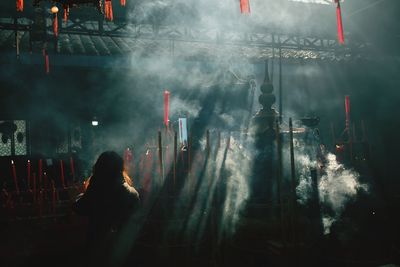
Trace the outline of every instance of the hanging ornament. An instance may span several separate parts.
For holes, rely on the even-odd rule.
[[[342,20],[341,11],[340,0],[335,0],[336,6],[337,25],[338,35],[338,39],[340,44],[344,44],[344,36]]]
[[[53,14],[53,28],[54,36],[57,37],[58,37],[58,19],[57,14],[59,10],[57,6],[53,6],[51,9],[51,13]]]
[[[250,5],[249,0],[240,0],[240,9],[241,13],[245,14],[249,14],[250,12]]]
[[[122,6],[126,6],[126,0],[120,0],[121,7]]]
[[[104,10],[105,18],[110,21],[114,20],[113,19],[112,2],[111,0],[105,0],[105,5]]]
[[[16,9],[18,12],[22,12],[24,7],[24,3],[23,0],[16,0]]]

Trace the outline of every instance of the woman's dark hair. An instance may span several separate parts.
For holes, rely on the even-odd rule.
[[[101,154],[98,158],[93,168],[93,174],[91,178],[90,177],[90,182],[89,187],[105,187],[122,184],[124,181],[123,173],[124,165],[122,157],[113,151],[106,151]]]

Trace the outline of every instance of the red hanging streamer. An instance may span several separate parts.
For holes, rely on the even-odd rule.
[[[344,44],[344,36],[342,20],[341,11],[340,0],[335,0],[336,6],[337,23],[338,35],[339,42],[340,44]]]
[[[121,7],[122,6],[126,6],[126,0],[120,0]]]
[[[111,0],[105,0],[105,9],[104,7],[105,18],[110,21],[114,20],[113,19],[112,3]]]
[[[350,126],[350,99],[348,95],[346,95],[345,98],[345,107],[346,123],[346,129],[348,130]]]
[[[18,12],[22,12],[24,7],[24,3],[23,0],[16,0],[16,9]]]
[[[63,12],[63,17],[64,23],[67,23],[69,12],[69,7],[67,6],[63,6],[64,14]]]
[[[250,5],[249,0],[240,0],[240,9],[241,13],[248,14],[250,13]]]
[[[170,92],[166,90],[164,92],[164,123],[167,129],[168,129],[169,121],[169,104]]]
[[[58,20],[57,13],[55,13],[53,17],[53,28],[54,36],[57,37],[58,37]]]

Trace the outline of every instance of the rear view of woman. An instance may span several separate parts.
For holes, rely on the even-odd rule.
[[[124,225],[133,213],[139,201],[139,194],[131,184],[128,177],[124,175],[123,159],[116,152],[110,151],[106,151],[101,154],[94,165],[92,177],[90,177],[89,184],[85,192],[79,195],[72,209],[79,215],[87,216],[88,220],[87,241],[87,261],[86,266],[114,266],[110,254],[114,248],[115,242],[119,232]]]

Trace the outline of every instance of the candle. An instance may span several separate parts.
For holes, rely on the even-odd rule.
[[[60,175],[62,187],[65,188],[64,173],[64,169],[63,160],[60,160]]]
[[[44,189],[45,195],[47,192],[47,174],[48,173],[44,172]]]
[[[30,184],[31,167],[31,165],[30,160],[28,160],[27,163],[27,178],[28,190],[29,190],[31,189]]]
[[[15,187],[16,192],[19,196],[19,192],[20,193],[17,179],[16,170],[15,164],[13,160],[11,160],[12,169],[12,173]]]
[[[75,170],[73,157],[71,155],[70,160],[70,166],[72,178],[72,182],[74,182],[75,178]]]
[[[33,199],[35,202],[36,198],[36,173],[33,173]]]
[[[170,92],[166,90],[164,92],[164,123],[166,127],[166,129],[168,129],[169,123],[169,104]]]
[[[54,180],[51,180],[52,192],[52,205],[53,213],[55,213],[56,199],[56,190]]]
[[[350,125],[350,99],[348,95],[346,95],[345,98],[345,111],[346,125],[346,129],[349,129]]]
[[[38,171],[39,181],[39,185],[40,187],[42,176],[42,159],[39,159],[38,166]]]

